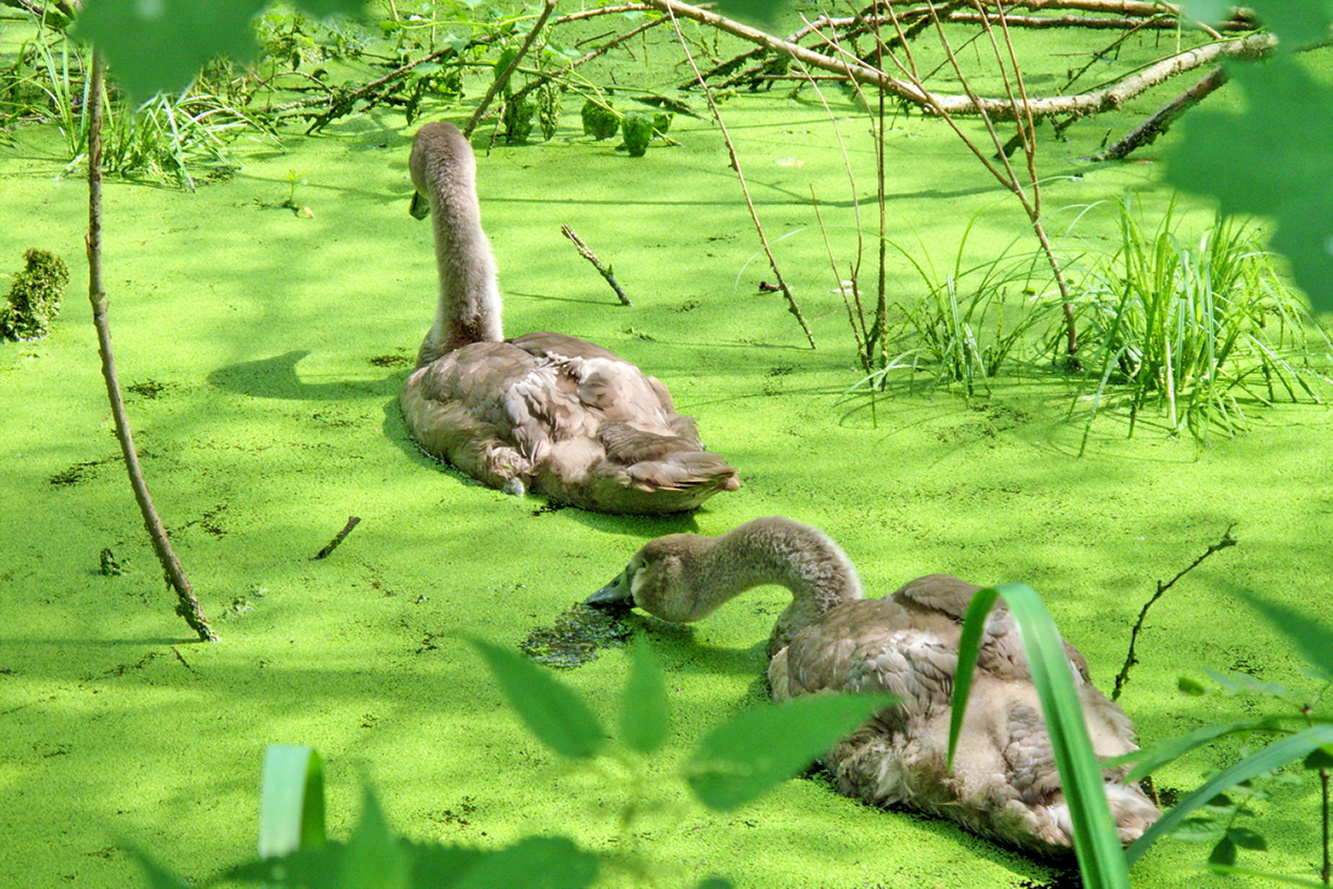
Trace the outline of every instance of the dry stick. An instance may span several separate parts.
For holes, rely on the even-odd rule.
[[[463,129],[464,136],[469,137],[482,118],[495,95],[505,86],[521,60],[536,39],[554,9],[557,0],[545,0],[544,6],[536,22],[506,67],[498,74],[488,90],[481,100],[472,117]]]
[[[1272,35],[1261,33],[1241,39],[1208,44],[1167,57],[1104,88],[1085,94],[1029,98],[1027,109],[1016,108],[1005,99],[981,97],[976,95],[950,96],[931,93],[918,83],[894,77],[843,53],[831,57],[765,33],[678,0],[645,0],[649,4],[664,12],[698,21],[801,62],[880,89],[919,107],[929,115],[986,116],[993,120],[1016,120],[1020,112],[1034,119],[1067,114],[1090,115],[1119,109],[1130,99],[1180,73],[1210,64],[1220,57],[1237,58],[1257,58],[1269,54],[1276,43]]]
[[[102,160],[102,125],[103,65],[100,52],[94,47],[89,94],[89,229],[86,242],[89,271],[89,293],[94,323],[98,336],[101,364],[117,435],[135,498],[168,584],[175,589],[178,600],[176,610],[203,641],[217,641],[171,545],[165,528],[153,504],[135,449],[118,379],[107,315],[101,260],[102,203],[101,198]]]
[[[788,311],[796,318],[812,349],[817,348],[811,332],[795,299],[779,268],[768,242],[749,191],[739,158],[709,87],[704,80],[689,49],[670,4],[666,9],[679,42],[699,85],[703,90],[713,116],[717,122],[729,153],[732,168],[736,173],[753,223],[776,280],[788,304]]]
[[[360,517],[354,515],[350,516],[342,530],[324,547],[310,560],[321,560],[327,557],[333,550],[339,546],[359,523],[361,521]]]
[[[632,306],[631,302],[616,280],[611,267],[603,264],[591,250],[567,224],[562,224],[561,231],[575,246],[579,253],[588,260],[614,290],[623,306]]]
[[[1102,151],[1092,156],[1090,160],[1101,161],[1123,159],[1136,149],[1150,144],[1167,131],[1176,118],[1227,82],[1228,76],[1225,69],[1218,67],[1172,100],[1124,136]]]
[[[1160,597],[1178,581],[1216,552],[1236,544],[1237,540],[1232,536],[1231,532],[1235,525],[1231,524],[1219,542],[1209,546],[1206,551],[1167,583],[1157,582],[1156,591],[1144,605],[1132,629],[1128,651],[1124,664],[1115,679],[1111,700],[1117,700],[1123,687],[1127,683],[1129,671],[1138,661],[1135,654],[1135,648],[1138,635],[1142,628],[1149,609]]]

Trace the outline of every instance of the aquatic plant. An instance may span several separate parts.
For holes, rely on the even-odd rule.
[[[15,275],[9,291],[6,304],[0,306],[0,338],[14,340],[32,340],[46,336],[51,320],[58,314],[68,279],[68,270],[63,259],[47,251],[33,248],[24,253],[25,268]]]
[[[599,141],[611,138],[619,129],[619,115],[612,107],[611,102],[600,102],[590,98],[586,100],[581,110],[582,125],[584,133]]]
[[[647,148],[653,137],[654,131],[653,125],[650,119],[641,114],[633,113],[625,115],[621,122],[621,131],[625,147],[629,155],[633,157],[640,157],[646,154]]]
[[[1147,230],[1131,197],[1116,202],[1120,245],[1112,256],[1093,260],[1077,291],[1084,361],[1093,384],[1089,427],[1105,403],[1128,405],[1130,435],[1143,408],[1156,405],[1164,414],[1170,432],[1186,431],[1203,441],[1214,427],[1230,434],[1247,427],[1244,405],[1270,405],[1279,398],[1321,400],[1315,388],[1329,384],[1328,371],[1315,368],[1306,344],[1312,330],[1321,336],[1301,298],[1286,286],[1253,230],[1241,222],[1219,217],[1194,240],[1183,236],[1171,205],[1155,229]]]

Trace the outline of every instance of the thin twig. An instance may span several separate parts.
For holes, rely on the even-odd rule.
[[[360,517],[356,516],[350,516],[342,530],[324,547],[310,560],[322,560],[332,553],[361,521]]]
[[[544,6],[536,22],[508,64],[496,77],[488,90],[479,103],[472,117],[463,129],[464,137],[470,137],[474,129],[481,120],[494,96],[507,85],[509,79],[517,68],[521,60],[536,39],[554,9],[557,0],[545,0]]]
[[[101,260],[102,218],[102,103],[104,76],[100,50],[93,49],[92,72],[89,87],[89,228],[86,243],[89,266],[89,295],[98,338],[102,369],[116,432],[136,501],[168,584],[175,590],[178,601],[176,610],[203,641],[217,641],[172,547],[165,528],[153,504],[134,445],[117,373],[108,321]]]
[[[1167,583],[1157,582],[1156,590],[1142,608],[1137,620],[1131,630],[1129,648],[1124,664],[1115,679],[1112,693],[1110,697],[1112,701],[1117,700],[1124,686],[1127,682],[1130,669],[1138,662],[1135,652],[1136,642],[1150,608],[1158,599],[1178,581],[1213,554],[1238,543],[1231,533],[1235,525],[1231,524],[1219,542],[1208,547],[1206,551]]]
[[[622,305],[631,306],[631,302],[614,277],[612,267],[603,264],[600,260],[572,229],[568,224],[562,224],[561,231],[574,245],[578,251],[586,260],[590,262],[616,293]]]
[[[701,74],[689,49],[674,13],[673,4],[664,7],[670,19],[678,40],[699,85],[702,89],[728,149],[732,168],[736,173],[753,223],[778,284],[788,304],[788,311],[796,318],[812,349],[817,348],[813,336],[793,295],[778,266],[765,234],[749,191],[739,158],[711,91]]]

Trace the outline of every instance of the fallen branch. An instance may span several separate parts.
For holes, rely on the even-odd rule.
[[[1234,545],[1238,541],[1231,535],[1234,524],[1229,526],[1219,542],[1209,546],[1205,552],[1168,582],[1164,584],[1158,580],[1156,591],[1144,605],[1132,629],[1127,657],[1119,673],[1115,678],[1113,691],[1110,697],[1112,701],[1117,700],[1124,686],[1127,682],[1130,668],[1138,663],[1135,653],[1135,648],[1138,635],[1142,628],[1149,608],[1169,589],[1178,581],[1216,552]]]
[[[332,553],[361,521],[360,517],[356,516],[350,516],[342,530],[324,547],[310,560],[322,560]]]
[[[103,64],[99,51],[94,47],[88,101],[89,127],[89,229],[86,240],[89,269],[89,293],[95,327],[97,332],[103,373],[118,441],[120,445],[135,498],[167,582],[176,591],[178,602],[176,610],[203,641],[217,641],[172,547],[165,528],[152,502],[133,441],[118,378],[107,316],[101,259],[102,210],[102,124]]]
[[[562,224],[561,229],[562,233],[573,243],[580,254],[591,263],[616,293],[622,305],[631,306],[631,302],[616,280],[611,267],[603,264],[591,250],[567,224]]]
[[[1268,55],[1276,44],[1275,38],[1263,32],[1243,38],[1210,43],[1169,56],[1100,90],[1071,96],[1027,97],[1021,108],[1005,98],[958,95],[943,95],[928,91],[907,79],[893,77],[871,65],[839,52],[836,37],[819,33],[832,56],[774,36],[703,9],[675,0],[645,0],[648,4],[668,14],[694,20],[805,64],[876,88],[922,109],[927,115],[984,116],[994,121],[1036,120],[1054,115],[1087,116],[1115,110],[1145,91],[1181,73],[1214,63],[1221,58],[1252,59]],[[1147,7],[1153,4],[1116,3],[1114,7]],[[1052,5],[1048,8],[1079,8]]]
[[[1227,82],[1228,76],[1225,70],[1219,67],[1214,69],[1202,79],[1176,97],[1120,139],[1102,151],[1092,156],[1090,160],[1101,161],[1123,159],[1136,149],[1150,144],[1167,131],[1176,118]]]

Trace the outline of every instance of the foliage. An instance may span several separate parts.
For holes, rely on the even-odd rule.
[[[1118,202],[1120,246],[1114,255],[1094,261],[1080,288],[1082,355],[1097,382],[1091,421],[1103,399],[1112,396],[1129,403],[1131,436],[1140,410],[1151,403],[1164,410],[1172,433],[1187,428],[1196,438],[1205,439],[1212,425],[1232,433],[1246,426],[1242,403],[1271,404],[1280,394],[1294,401],[1303,396],[1319,401],[1313,386],[1328,381],[1309,368],[1307,359],[1300,367],[1286,356],[1305,356],[1310,319],[1300,298],[1287,289],[1252,231],[1240,222],[1220,218],[1193,242],[1183,238],[1169,209],[1155,231],[1146,232],[1128,198]]]
[[[87,0],[75,24],[76,37],[96,44],[106,53],[110,67],[120,84],[131,96],[144,97],[181,90],[194,79],[198,71],[215,58],[225,57],[242,66],[256,61],[259,51],[251,26],[266,0],[235,0],[221,4],[210,0],[175,0],[169,3],[149,4],[131,0]],[[296,6],[313,17],[322,18],[337,14],[352,15],[362,10],[364,0],[295,0]]]
[[[907,370],[914,377],[920,370],[932,375],[932,385],[960,383],[968,396],[1011,363],[1016,350],[1026,343],[1032,330],[1048,317],[1040,311],[1042,300],[1032,279],[1042,279],[1034,256],[1013,258],[1004,250],[997,257],[972,266],[965,265],[967,235],[978,219],[974,216],[961,239],[951,268],[939,271],[924,248],[917,254],[890,240],[886,242],[909,262],[924,286],[925,294],[903,307],[903,323],[896,335],[891,331],[889,339],[909,347],[895,353],[890,349],[885,363],[857,383],[854,389],[886,389],[897,373]],[[862,353],[867,362],[872,358],[868,344],[862,342]],[[860,287],[854,279],[843,285],[844,292]],[[849,315],[858,334],[854,310],[849,302]],[[859,294],[853,294],[852,301],[859,307]]]
[[[610,101],[602,102],[589,98],[584,104],[581,110],[582,125],[584,133],[599,141],[610,138],[615,135],[619,128],[620,115],[611,107]]]
[[[50,321],[58,314],[68,279],[68,270],[63,260],[48,251],[32,248],[24,253],[25,269],[14,276],[5,305],[0,305],[0,339],[27,340],[42,338],[47,334]]]
[[[639,113],[626,114],[621,123],[621,131],[624,144],[629,155],[633,157],[640,157],[646,154],[647,148],[654,135],[654,129],[651,119]]]
[[[1249,696],[1281,704],[1286,711],[1221,724],[1204,726],[1182,737],[1154,744],[1120,759],[1137,764],[1128,777],[1141,778],[1221,737],[1279,735],[1278,739],[1223,769],[1181,800],[1125,852],[1132,864],[1156,841],[1166,834],[1183,832],[1187,838],[1206,839],[1214,845],[1207,861],[1210,868],[1223,873],[1235,871],[1238,849],[1261,850],[1267,846],[1260,830],[1237,824],[1238,818],[1254,814],[1245,801],[1261,796],[1251,782],[1299,761],[1306,774],[1315,773],[1322,785],[1323,865],[1320,884],[1277,874],[1259,874],[1272,879],[1304,885],[1329,885],[1330,874],[1328,774],[1333,763],[1333,714],[1319,711],[1323,698],[1333,686],[1333,630],[1308,616],[1244,591],[1239,595],[1271,621],[1309,664],[1308,674],[1319,683],[1313,694],[1296,695],[1279,684],[1261,681],[1244,674],[1209,674],[1225,696]],[[1181,690],[1190,695],[1202,695],[1205,689],[1193,679],[1181,679]]]
[[[1167,180],[1181,189],[1214,197],[1225,215],[1268,215],[1277,220],[1272,247],[1290,257],[1295,282],[1308,294],[1316,311],[1333,311],[1333,252],[1328,248],[1333,234],[1333,145],[1326,136],[1333,131],[1333,91],[1310,76],[1295,56],[1296,50],[1309,43],[1327,39],[1333,20],[1333,10],[1327,4],[1260,0],[1249,5],[1280,39],[1277,55],[1261,65],[1229,64],[1227,72],[1245,96],[1245,109],[1241,114],[1198,109],[1183,121],[1184,138],[1167,157]],[[1181,5],[1198,19],[1210,22],[1227,13],[1214,0],[1187,0]]]
[[[272,746],[264,765],[260,833],[261,859],[229,868],[209,882],[261,883],[276,889],[357,889],[362,886],[497,889],[521,886],[537,889],[581,889],[592,884],[604,866],[623,867],[652,884],[652,865],[631,853],[628,860],[581,849],[573,838],[558,836],[530,836],[497,851],[437,843],[413,843],[392,833],[373,793],[366,790],[360,819],[346,843],[328,839],[325,831],[322,762],[317,754],[306,747]],[[651,782],[648,758],[663,747],[669,735],[669,707],[661,667],[642,638],[632,649],[619,721],[619,749],[607,753],[607,733],[588,705],[552,673],[497,645],[475,642],[514,711],[539,740],[564,758],[585,763],[607,754],[629,772],[627,800],[618,818],[622,831],[631,831],[635,814],[644,807],[643,791]],[[814,758],[892,699],[881,696],[818,696],[779,706],[770,704],[753,707],[714,727],[701,741],[678,775],[707,807],[724,813],[745,805],[806,767]],[[152,889],[176,889],[183,884],[149,857],[137,854]],[[714,876],[700,884],[700,889],[729,889],[730,882]],[[620,848],[637,849],[632,835]]]
[[[1085,887],[1092,889],[1129,889],[1128,867],[1104,791],[1102,766],[1093,752],[1064,645],[1046,607],[1034,590],[1022,584],[1008,584],[978,591],[969,607],[959,644],[958,668],[953,692],[950,737],[950,761],[960,735],[973,672],[989,612],[996,599],[1002,596],[1020,631],[1050,739],[1065,798],[1069,808],[1074,845]]]

